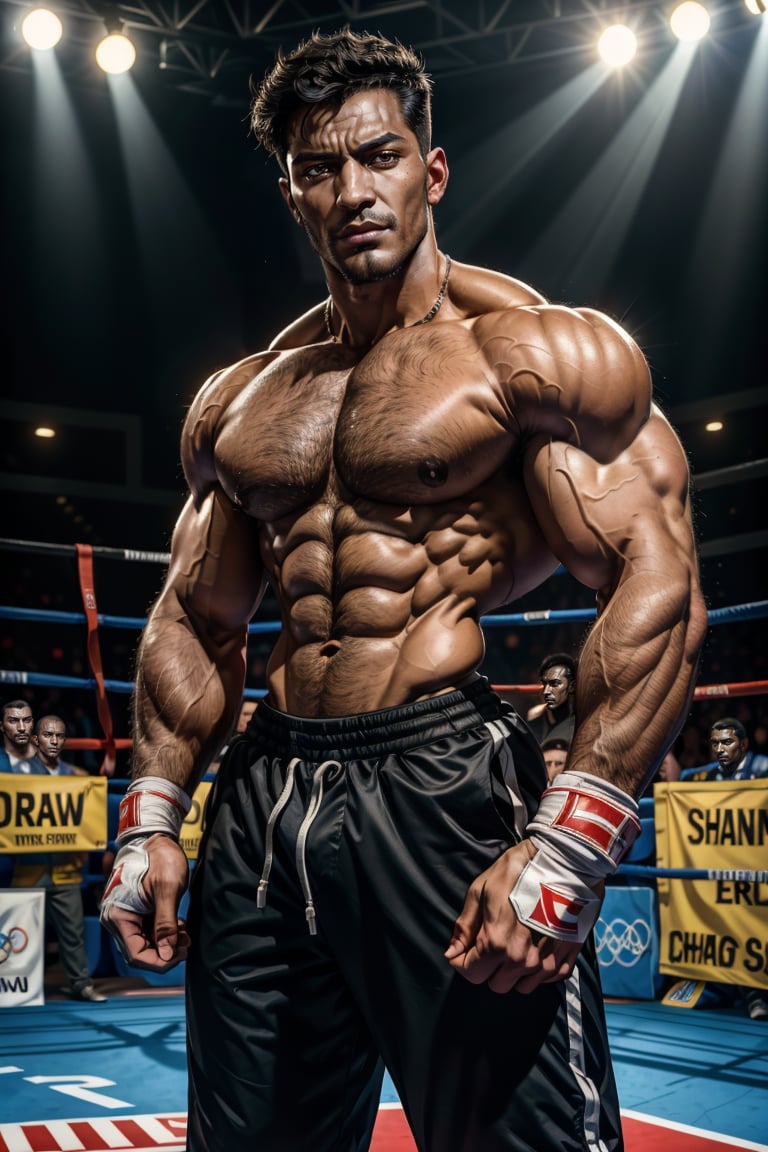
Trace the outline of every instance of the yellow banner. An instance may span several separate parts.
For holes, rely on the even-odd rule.
[[[721,878],[703,880],[658,878],[661,939],[659,970],[666,975],[768,989],[768,780],[656,784],[654,791],[657,866],[675,869],[717,870]],[[759,879],[742,877],[744,872],[762,873]]]
[[[0,776],[0,853],[16,854],[67,851],[99,851],[105,849],[107,841],[107,781],[106,777],[16,775],[3,772]]]
[[[188,858],[193,860],[197,859],[203,827],[203,818],[206,801],[211,788],[212,781],[202,781],[193,794],[191,808],[181,828],[180,844]]]

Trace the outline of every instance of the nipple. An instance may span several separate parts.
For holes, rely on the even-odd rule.
[[[436,457],[427,457],[418,465],[418,474],[419,478],[424,485],[431,487],[438,487],[444,484],[447,480],[448,470],[445,462]]]

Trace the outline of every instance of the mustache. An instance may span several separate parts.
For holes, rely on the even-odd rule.
[[[394,228],[396,220],[392,214],[366,211],[350,213],[344,221],[331,231],[332,238],[338,238],[345,229],[351,226],[360,226],[368,224],[384,228]]]

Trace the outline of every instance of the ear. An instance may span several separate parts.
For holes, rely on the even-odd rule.
[[[30,738],[35,747],[39,748],[39,740],[37,736],[33,734]]]
[[[446,157],[442,148],[434,148],[426,155],[427,189],[427,200],[430,205],[436,205],[441,201],[445,193],[449,174]]]
[[[290,191],[290,185],[289,180],[285,177],[281,177],[278,182],[279,188],[284,200],[296,222],[299,226],[303,227],[303,220]]]

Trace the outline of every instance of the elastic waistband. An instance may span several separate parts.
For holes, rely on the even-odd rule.
[[[265,752],[296,757],[310,763],[333,759],[343,761],[384,755],[429,743],[443,736],[462,732],[499,716],[502,708],[500,699],[491,689],[486,678],[479,678],[463,688],[423,700],[391,708],[349,716],[320,719],[308,719],[284,713],[273,708],[265,701],[260,702],[245,734],[245,739],[256,741]]]

